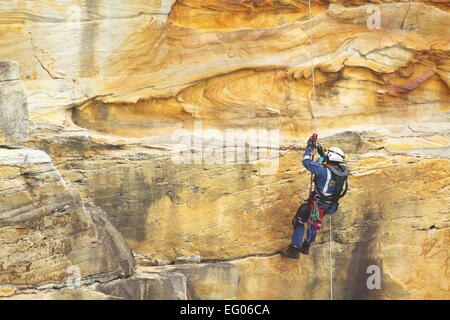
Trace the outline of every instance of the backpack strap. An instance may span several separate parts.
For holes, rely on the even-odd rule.
[[[324,164],[325,167],[331,171],[332,177],[336,180],[337,184],[337,192],[334,194],[330,196],[326,196],[318,190],[316,188],[316,192],[319,194],[321,201],[338,202],[347,192],[348,188],[348,184],[347,180],[349,171],[347,167],[343,165],[339,166],[345,170],[337,170],[337,169],[326,164]]]

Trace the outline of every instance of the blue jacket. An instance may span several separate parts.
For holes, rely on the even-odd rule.
[[[332,177],[331,171],[327,168],[319,163],[312,160],[311,157],[311,151],[308,147],[304,154],[302,163],[308,171],[312,173],[316,176],[315,181],[315,188],[320,191],[327,196],[335,194],[337,192],[336,185],[336,181]],[[320,201],[320,205],[324,205],[324,214],[332,214],[336,211],[338,204],[336,203],[327,203]]]

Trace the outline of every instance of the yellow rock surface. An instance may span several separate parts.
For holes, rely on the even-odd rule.
[[[19,285],[35,285],[46,282],[63,282],[71,278],[74,266],[79,277],[87,277],[101,273],[122,274],[130,274],[134,266],[134,262],[131,252],[121,237],[104,218],[100,209],[82,202],[79,192],[60,175],[44,152],[37,150],[0,148],[0,284]],[[0,286],[0,295],[6,296],[12,290]]]
[[[26,90],[31,120],[29,144],[47,152],[62,176],[70,180],[83,199],[101,207],[134,250],[151,263],[196,254],[210,262],[225,260],[235,267],[223,269],[201,264],[176,275],[181,292],[167,292],[165,275],[138,278],[106,284],[102,289],[108,295],[127,288],[142,288],[160,282],[159,297],[196,298],[187,291],[188,283],[202,299],[328,299],[332,294],[335,299],[448,299],[450,284],[448,273],[450,194],[450,102],[449,7],[443,0],[370,2],[359,0],[313,1],[310,20],[306,1],[282,0],[216,0],[120,1],[115,7],[107,1],[73,1],[67,4],[48,0],[0,2],[0,60],[17,60],[21,79]],[[350,155],[350,191],[331,220],[331,269],[329,260],[330,220],[326,221],[309,256],[297,261],[283,259],[277,252],[289,245],[292,229],[289,222],[307,192],[310,176],[300,163],[304,142],[315,131],[325,146],[337,145]],[[171,153],[179,146],[180,130],[194,131],[199,122],[205,130],[216,129],[224,135],[227,129],[278,129],[280,137],[276,172],[265,176],[262,164],[174,164]],[[10,211],[35,204],[36,195],[22,190],[25,180],[12,164],[0,166],[0,180],[8,195],[0,203]],[[60,278],[67,261],[60,257],[53,273],[41,273],[45,266],[37,264],[31,276],[25,264],[9,264],[21,274],[16,280],[0,270],[0,283],[7,284],[23,281],[41,282]],[[46,196],[73,194],[76,199],[78,193],[61,180],[54,185],[45,186],[37,193]],[[382,272],[382,290],[367,290],[368,266],[378,265]],[[372,28],[367,24],[375,9],[380,11],[380,28]],[[2,232],[3,244],[17,238],[19,231]],[[206,147],[215,144],[211,131],[203,137]],[[24,251],[21,243],[0,252]],[[75,216],[85,217],[82,206],[73,209]],[[74,243],[85,248],[90,236]],[[86,266],[88,274],[106,268]],[[170,267],[145,270],[165,273]],[[41,238],[34,241],[43,246],[49,243]],[[214,286],[225,288],[222,292],[214,292]],[[53,198],[55,204],[68,200]]]

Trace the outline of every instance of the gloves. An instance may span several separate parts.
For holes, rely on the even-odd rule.
[[[316,146],[317,134],[313,134],[309,139],[307,143],[307,148],[312,149]]]
[[[317,144],[317,150],[320,156],[324,158],[325,158],[325,153],[323,147],[319,144]]]

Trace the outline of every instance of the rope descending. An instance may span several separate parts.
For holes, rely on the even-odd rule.
[[[309,27],[310,33],[310,55],[311,63],[313,95],[312,96],[311,107],[313,122],[313,126],[314,126],[316,111],[316,97],[315,80],[315,76],[314,71],[315,73],[313,50],[312,22],[311,0],[308,0]],[[333,277],[332,254],[332,243],[331,245],[332,237],[332,223],[331,216],[330,214],[329,225],[330,223],[329,230],[329,253],[330,275],[330,299],[333,300]],[[318,215],[319,214],[317,201],[315,201],[313,211],[311,214],[311,220],[314,214],[317,220],[312,221],[320,221],[321,224],[323,222]],[[311,176],[310,197],[312,190],[312,182],[313,176]],[[312,158],[314,160],[314,153]]]

